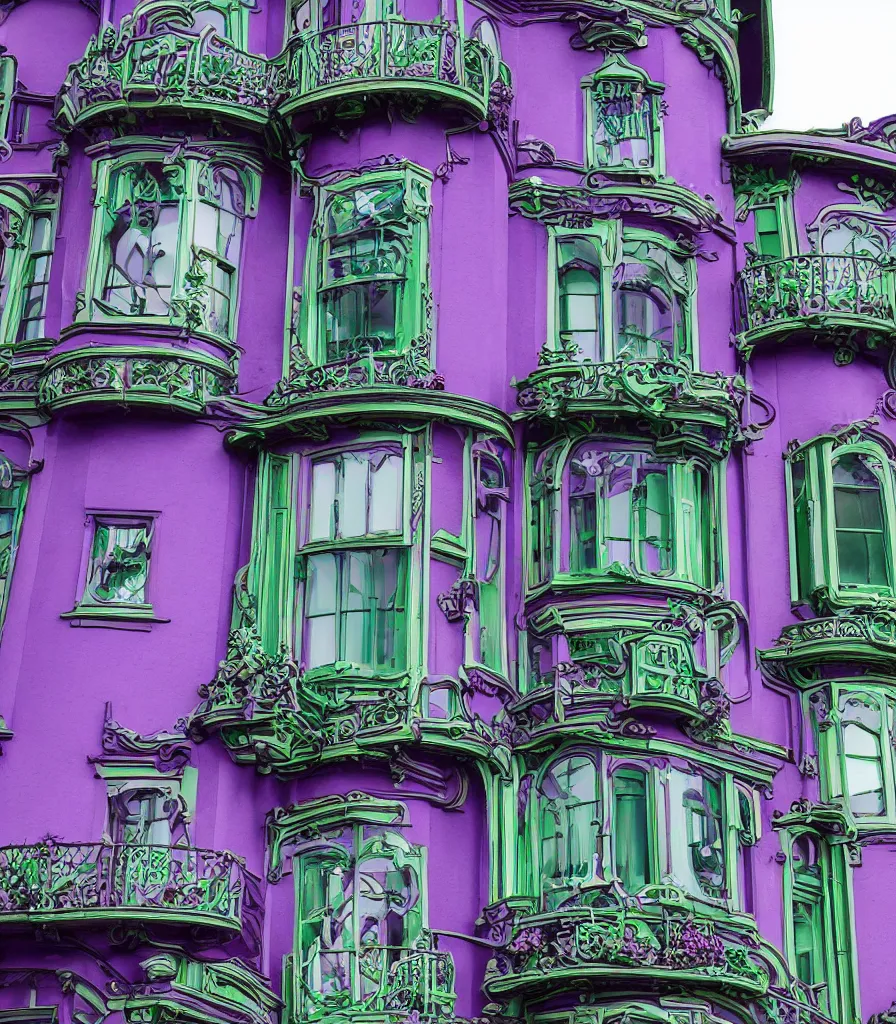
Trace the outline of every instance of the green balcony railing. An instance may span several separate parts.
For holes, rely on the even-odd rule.
[[[0,921],[59,922],[67,918],[91,923],[110,919],[131,918],[218,927],[240,932],[260,908],[260,881],[248,872],[233,853],[180,847],[128,844],[66,844],[48,840],[33,844],[0,848]]]
[[[482,118],[487,114],[491,86],[497,75],[494,58],[478,40],[461,39],[452,25],[446,23],[414,22],[395,19],[338,26],[297,37],[291,44],[288,87],[289,97],[283,104],[283,112],[290,112],[337,94],[348,92],[368,93],[379,89],[436,93],[445,98],[453,98],[472,106]]]
[[[118,33],[110,32],[91,45],[83,59],[72,66],[56,100],[55,122],[64,130],[103,114],[136,108],[155,109],[163,104],[169,114],[181,108],[192,109],[203,114],[222,113],[241,121],[265,123],[280,97],[285,76],[282,63],[242,51],[208,30],[198,34],[171,30],[157,34],[134,34],[132,25],[123,23]]]
[[[890,331],[894,326],[894,297],[892,271],[876,258],[845,254],[814,253],[758,262],[748,266],[739,274],[738,285],[739,324],[741,346],[749,348],[762,340],[808,328],[815,333],[853,327]]]

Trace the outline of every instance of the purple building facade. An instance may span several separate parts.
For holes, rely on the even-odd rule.
[[[0,817],[0,1024],[304,1024],[350,1018],[377,1024],[477,1021],[499,1024],[892,1024],[896,991],[896,481],[896,121],[799,134],[762,130],[772,93],[771,12],[764,0],[8,0],[0,4]]]

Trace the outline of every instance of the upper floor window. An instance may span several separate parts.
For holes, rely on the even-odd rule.
[[[5,619],[14,567],[18,550],[23,516],[28,488],[28,478],[14,468],[10,462],[0,456],[0,633]]]
[[[613,173],[656,176],[663,173],[664,161],[662,125],[664,86],[651,80],[643,70],[637,68],[618,53],[608,57],[597,71],[581,81],[585,98],[586,162],[589,167]]]
[[[131,14],[122,16],[122,30],[131,22],[137,22],[137,28],[130,27],[126,30],[136,37],[134,58],[136,67],[141,63],[158,62],[157,44],[153,42],[153,38],[169,32],[178,36],[199,36],[211,33],[241,48],[246,47],[248,5],[242,0],[188,0],[182,5],[161,7],[150,0],[137,5]]]
[[[851,440],[842,435],[825,435],[795,448],[788,456],[791,515],[791,576],[792,598],[795,603],[809,602],[816,610],[831,609],[894,596],[893,554],[894,548],[894,524],[893,453],[887,440],[858,436]]]
[[[7,241],[0,240],[0,343],[9,349],[18,344],[44,339],[46,335],[46,313],[51,264],[55,241],[57,197],[52,194],[41,193],[36,197],[23,185],[0,186],[0,231]],[[14,246],[8,243],[9,238],[15,240]]]
[[[244,217],[254,212],[254,198],[249,195],[255,179],[247,172],[226,163],[186,158],[171,161],[161,158],[136,161],[124,160],[103,161],[98,169],[97,210],[94,226],[94,256],[88,272],[84,317],[106,319],[128,317],[160,319],[225,338],[233,337],[235,326],[236,288]]]
[[[306,260],[306,294],[313,299],[303,304],[303,323],[314,362],[322,363],[367,354],[397,356],[427,329],[429,179],[422,170],[408,168],[401,172],[376,173],[320,191],[317,222]]]
[[[309,462],[310,500],[304,534],[305,575],[303,661],[308,669],[334,665],[369,672],[401,672],[406,663],[405,616],[409,545],[405,492],[405,452],[400,443],[323,455]]]
[[[669,763],[648,763],[594,751],[579,751],[556,758],[543,770],[536,784],[539,848],[536,878],[540,878],[545,909],[553,909],[574,898],[577,891],[618,881],[631,896],[652,885],[672,885],[697,898],[739,906],[748,903],[744,872],[738,869],[754,836],[755,801],[751,790],[729,776],[709,769],[697,770]],[[741,804],[745,807],[750,827],[742,829]],[[739,808],[729,816],[728,807]]]
[[[474,659],[499,674],[506,671],[504,599],[505,514],[509,493],[505,466],[499,454],[480,450],[475,453],[474,464],[476,491],[474,515],[474,557],[478,599],[474,611],[477,621],[477,634],[474,638]]]
[[[530,489],[533,505],[533,567],[536,580],[545,580],[558,572],[604,575],[619,569],[646,577],[670,577],[709,587],[715,584],[718,569],[717,534],[714,524],[719,504],[711,468],[696,458],[673,462],[656,456],[650,449],[631,443],[593,439],[568,448],[565,459],[547,463],[536,458]],[[569,537],[568,553],[544,536],[560,528],[560,535]],[[552,484],[538,478],[546,473],[554,479]]]
[[[676,254],[674,244],[658,234],[631,229],[621,231],[616,223],[604,222],[582,232],[566,229],[550,229],[556,271],[556,297],[549,334],[555,349],[575,361],[646,360],[693,361],[695,330],[692,314],[695,279],[692,261]]]

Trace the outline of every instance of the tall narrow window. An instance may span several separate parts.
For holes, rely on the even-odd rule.
[[[6,463],[4,468],[10,472],[4,486],[0,486],[0,632],[4,622],[18,546],[27,489],[27,480],[12,475],[11,464]]]
[[[110,185],[113,207],[108,209],[105,227],[105,242],[107,249],[107,267],[102,289],[101,306],[105,312],[113,314],[162,316],[168,314],[175,277],[180,207],[180,194],[174,173],[161,162],[147,162],[127,166],[113,173]]]
[[[170,846],[174,823],[179,818],[181,806],[176,796],[159,788],[127,788],[110,795],[110,816],[113,843],[131,845]]]
[[[479,661],[487,667],[498,672],[504,672],[503,624],[503,516],[508,495],[504,467],[498,457],[480,451],[476,457],[477,491],[475,524],[475,541],[476,575],[478,586]]]
[[[759,256],[769,258],[778,258],[783,256],[783,244],[780,220],[777,207],[774,205],[754,207],[754,226],[755,248]]]
[[[558,761],[544,776],[539,787],[541,866],[545,901],[549,910],[567,897],[569,887],[589,882],[600,876],[600,836],[598,775],[595,762],[588,756],[576,755]]]
[[[26,265],[23,288],[22,311],[17,334],[17,341],[29,341],[45,336],[45,319],[47,292],[53,248],[53,218],[51,213],[38,213],[33,215],[28,261]]]
[[[790,462],[790,476],[792,492],[792,530],[794,550],[793,559],[793,569],[796,575],[793,591],[801,598],[807,598],[813,590],[812,569],[811,533],[809,514],[809,496],[807,482],[807,466],[804,458]]]
[[[609,56],[597,72],[583,81],[586,98],[586,150],[590,166],[612,172],[639,172],[643,174],[661,173],[662,163],[661,97],[663,86],[650,80],[648,76],[619,55]]]
[[[404,215],[404,182],[396,181],[378,187],[364,188],[331,196],[326,217],[326,254],[323,262],[320,292],[325,338],[325,359],[335,360],[364,351],[392,352],[396,342],[396,322],[406,277],[409,241]]]
[[[834,514],[840,584],[876,587],[887,587],[889,583],[888,565],[880,475],[883,471],[882,463],[872,456],[861,454],[845,454],[835,459],[832,465],[834,493]]]
[[[384,1009],[377,999],[385,996],[390,973],[402,958],[409,955],[422,930],[422,849],[411,845],[398,833],[360,824],[347,827],[312,844],[310,850],[298,854],[300,975],[302,1001],[310,1008],[342,1007],[350,1003],[372,1009]]]
[[[228,337],[232,332],[233,304],[242,233],[242,223],[245,212],[245,193],[239,174],[231,168],[218,165],[210,165],[203,169],[199,184],[200,201],[197,206],[194,240],[208,266],[207,293],[209,301],[208,328],[213,332]]]
[[[688,287],[687,273],[682,265],[660,246],[647,241],[626,240],[623,245],[623,256],[614,273],[613,281],[616,340],[615,349],[617,358],[653,361],[675,358],[684,351],[683,301]]]
[[[571,238],[561,240],[558,247],[559,269],[559,335],[564,351],[573,358],[595,361],[601,360],[601,272],[594,242],[587,238]]]
[[[794,839],[791,849],[791,861],[793,888],[791,909],[795,963],[794,967],[799,980],[814,990],[824,1011],[829,1010],[829,992],[825,957],[826,931],[823,878],[817,843],[811,836],[804,834]]]
[[[611,452],[583,446],[570,461],[570,510],[571,532],[570,567],[573,572],[604,569],[617,562],[648,574],[667,573],[672,567],[672,515],[668,480],[669,466],[652,460],[647,453],[634,451]]]
[[[307,668],[340,663],[371,671],[401,671],[405,665],[405,596],[408,553],[404,547],[403,454],[398,447],[363,451],[351,451],[314,461],[310,476],[311,497],[307,533],[307,575],[305,599],[305,643],[302,654]]]
[[[671,770],[668,777],[670,856],[671,873],[680,886],[693,895],[715,900],[723,899],[727,895],[722,820],[722,787],[718,781],[698,775],[687,775],[678,770]]]
[[[850,808],[856,817],[874,817],[885,814],[884,784],[881,741],[883,726],[881,710],[876,700],[858,695],[841,694],[838,704],[845,768],[847,794]]]
[[[648,805],[648,784],[646,772],[637,768],[622,768],[615,771],[612,776],[613,808],[613,834],[615,871],[624,889],[630,894],[635,894],[651,881],[653,877]]]

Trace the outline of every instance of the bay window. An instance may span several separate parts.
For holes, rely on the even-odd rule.
[[[894,524],[893,447],[887,439],[867,434],[849,438],[831,433],[798,446],[788,453],[788,495],[791,512],[791,580],[792,600],[796,604],[808,603],[819,613],[894,597]]]
[[[9,183],[0,186],[0,231],[6,241],[0,240],[0,345],[11,350],[20,344],[44,339],[47,334],[46,317],[51,265],[55,242],[58,195],[44,188],[34,194],[25,184]]]
[[[696,330],[692,312],[696,280],[691,258],[679,251],[674,243],[658,233],[623,227],[609,220],[584,229],[550,228],[551,254],[556,295],[550,308],[549,349],[565,359],[577,362],[648,361],[682,361],[691,366],[695,363]]]
[[[100,161],[97,173],[97,202],[84,308],[76,318],[110,320],[125,318],[152,319],[230,339],[235,331],[236,290],[244,219],[254,214],[257,191],[257,174],[223,161],[187,156],[169,159],[167,154],[152,154],[144,158],[121,157]]]
[[[322,455],[311,460],[308,477],[310,495],[303,552],[305,563],[303,662],[308,669],[334,665],[367,673],[402,672],[406,665],[405,607],[409,558],[405,506],[405,452],[400,444]]]
[[[664,160],[662,126],[664,85],[651,81],[648,75],[619,54],[610,54],[597,71],[582,80],[585,106],[585,150],[587,166],[610,174],[626,174],[642,176],[655,176],[663,173]]]
[[[427,331],[429,175],[408,165],[387,173],[374,173],[320,190],[316,223],[306,260],[306,293],[315,299],[302,305],[304,332],[313,362],[324,363],[368,355],[395,357],[406,351],[412,342]]]
[[[632,442],[595,439],[556,448],[550,461],[535,455],[529,481],[532,516],[530,534],[533,578],[540,583],[560,574],[612,575],[619,568],[639,576],[678,579],[709,588],[715,584],[718,568],[718,535],[715,523],[719,506],[712,468],[695,457],[672,461],[656,456],[649,447]],[[547,536],[561,527],[570,540],[564,552]]]
[[[552,759],[536,778],[534,811],[538,844],[534,878],[540,884],[544,909],[558,909],[590,886],[604,886],[616,880],[629,895],[637,895],[650,886],[671,886],[699,900],[736,908],[749,904],[749,869],[742,868],[749,846],[755,842],[755,806],[748,786],[715,769],[690,766],[665,758],[648,761],[603,751],[576,750]]]

